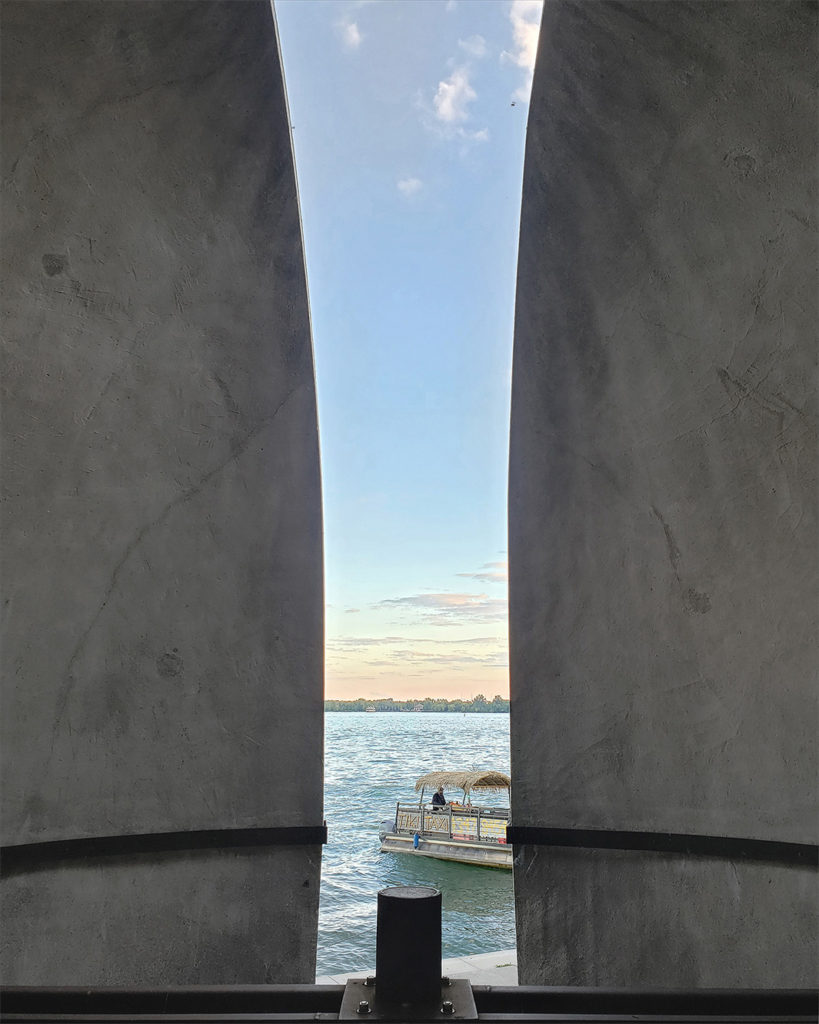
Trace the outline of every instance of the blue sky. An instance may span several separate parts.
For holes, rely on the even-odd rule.
[[[538,0],[275,0],[292,122],[305,245],[316,361],[324,500],[326,617],[326,692],[328,697],[507,695],[506,485],[515,273],[527,104],[540,12]]]

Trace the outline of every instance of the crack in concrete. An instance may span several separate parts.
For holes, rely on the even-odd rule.
[[[755,384],[751,385],[741,378],[734,378],[724,367],[717,367],[717,374],[724,389],[734,402],[729,410],[712,420],[709,426],[721,419],[731,415],[747,400],[752,400],[765,412],[779,420],[780,433],[783,427],[785,417],[791,412],[797,415],[803,415],[800,409],[787,399],[777,393],[773,395],[760,392],[760,388],[773,372],[773,367]]]
[[[672,531],[670,527],[656,506],[652,505],[651,510],[662,526],[664,531],[668,553],[670,563],[677,581],[681,582],[678,568],[681,554],[676,544]]]
[[[65,119],[59,123],[63,129],[70,123],[73,128],[81,121],[108,106],[114,106],[132,102],[158,89],[174,89],[202,84],[226,69],[234,61],[239,67],[248,55],[243,51],[216,65],[207,71],[153,83],[136,92],[117,96],[104,95],[73,115],[70,119]],[[4,189],[11,187],[20,195],[16,179],[19,164],[33,144],[43,136],[50,137],[51,125],[45,124],[36,129],[22,146],[7,175],[3,177],[0,187]],[[51,187],[45,182],[46,187]]]
[[[88,638],[101,616],[118,584],[121,572],[133,553],[149,533],[164,522],[174,509],[194,498],[208,483],[242,455],[256,437],[271,424],[298,389],[294,388],[289,392],[272,413],[267,416],[235,446],[228,457],[206,473],[194,484],[168,502],[159,514],[138,530],[135,536],[128,544],[112,571],[109,583],[98,607],[74,648],[62,674],[63,680],[55,702],[55,712],[49,757],[44,766],[44,772],[50,763],[58,730],[74,684],[71,673],[86,644]]]
[[[4,189],[9,186],[15,186],[15,190],[19,192],[16,188],[15,179],[16,172],[21,159],[25,156],[27,151],[43,134],[47,134],[48,127],[44,125],[35,130],[23,145],[18,155],[11,165],[9,172],[3,179],[2,184]]]

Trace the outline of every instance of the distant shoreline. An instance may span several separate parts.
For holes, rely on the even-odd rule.
[[[472,700],[451,700],[431,698],[403,700],[388,698],[377,700],[367,700],[362,698],[351,700],[324,700],[324,712],[343,712],[347,711],[360,712],[372,711],[377,712],[413,712],[418,713],[431,712],[470,713],[509,713],[509,700],[498,695],[489,700],[480,694]]]

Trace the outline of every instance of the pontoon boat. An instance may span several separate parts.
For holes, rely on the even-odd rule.
[[[421,777],[415,784],[415,790],[421,794],[417,802],[397,802],[394,817],[381,823],[381,852],[406,853],[471,864],[512,869],[513,848],[506,845],[506,829],[509,819],[509,807],[496,807],[471,803],[472,792],[492,793],[509,792],[510,777],[500,772],[487,771],[434,772]],[[463,801],[451,801],[442,806],[424,800],[425,791],[439,788],[462,790]]]

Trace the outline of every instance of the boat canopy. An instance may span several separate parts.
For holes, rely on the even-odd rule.
[[[445,788],[460,788],[467,796],[472,789],[493,792],[501,792],[510,788],[511,784],[510,777],[502,772],[491,770],[471,771],[439,771],[430,773],[419,778],[415,785],[415,790],[420,791],[426,787],[437,788],[441,786]]]

